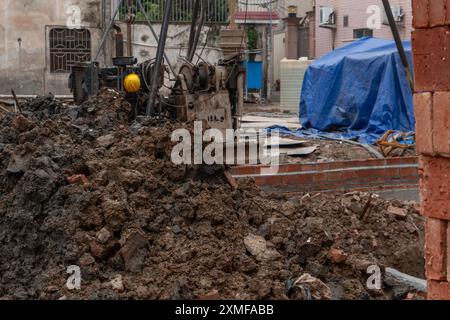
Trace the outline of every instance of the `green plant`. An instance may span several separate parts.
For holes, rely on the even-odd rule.
[[[247,47],[249,51],[253,51],[257,49],[258,41],[258,33],[255,27],[253,26],[251,26],[247,31],[247,36],[248,40],[247,43]]]

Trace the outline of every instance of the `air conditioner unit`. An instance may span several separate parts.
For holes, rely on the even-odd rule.
[[[400,23],[404,22],[405,13],[404,13],[402,8],[400,7],[402,6],[392,6],[391,9],[396,23]],[[384,12],[383,19],[383,24],[389,25],[389,21],[387,15],[385,11],[382,12]]]
[[[333,7],[321,6],[320,9],[320,26],[334,26],[336,23],[335,15],[335,11]]]

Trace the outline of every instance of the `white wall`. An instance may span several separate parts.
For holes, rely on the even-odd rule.
[[[48,58],[48,33],[51,26],[66,26],[67,18],[66,5],[78,5],[81,9],[81,25],[90,29],[94,49],[101,36],[102,10],[102,0],[0,0],[0,94],[9,94],[12,87],[19,94],[41,94],[47,92],[52,92],[56,94],[68,94],[67,83],[67,74],[51,74],[49,70]],[[22,39],[20,47],[18,38]]]
[[[316,56],[319,57],[329,52],[333,49],[333,31],[325,28],[319,27],[320,17],[320,5],[329,5],[335,8],[337,16],[336,18],[337,24],[336,36],[334,42],[335,48],[343,46],[347,44],[353,40],[353,29],[367,28],[367,21],[371,14],[367,13],[368,6],[377,5],[381,11],[383,17],[384,8],[381,0],[316,0],[316,18],[317,22],[316,31]],[[390,0],[391,6],[400,5],[405,13],[404,23],[398,27],[401,37],[405,40],[411,38],[412,24],[412,8],[410,0]],[[387,39],[392,39],[392,34],[389,25],[383,25],[378,29],[374,29],[373,35],[378,38]],[[345,15],[349,15],[349,26],[344,28],[343,21]]]

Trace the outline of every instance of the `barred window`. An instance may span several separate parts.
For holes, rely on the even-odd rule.
[[[50,73],[67,73],[71,71],[71,67],[78,62],[82,62],[91,60],[91,35],[89,29],[79,29],[59,28],[60,27],[51,29],[49,37],[50,41],[49,49],[50,53]]]

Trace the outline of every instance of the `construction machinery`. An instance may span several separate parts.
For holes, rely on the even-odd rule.
[[[138,59],[131,55],[130,42],[128,40],[128,57],[124,53],[124,36],[119,26],[114,23],[115,18],[124,1],[121,0],[109,25],[106,29],[94,61],[79,63],[72,68],[69,85],[74,95],[75,103],[81,103],[89,97],[98,93],[101,88],[112,88],[124,93],[134,108],[133,116],[143,115],[151,117],[160,116],[165,116],[177,121],[188,121],[201,120],[207,122],[210,127],[222,130],[234,128],[238,129],[238,120],[243,103],[244,77],[245,70],[242,66],[241,56],[239,52],[224,58],[214,65],[205,61],[197,53],[198,44],[203,26],[205,22],[206,8],[208,4],[206,0],[196,0],[193,11],[191,29],[186,57],[182,57],[184,63],[176,69],[170,62],[165,53],[165,46],[168,30],[172,0],[167,0],[159,38],[155,32],[140,0],[137,3],[146,20],[149,27],[158,43],[156,55],[153,59],[138,63]],[[113,59],[113,66],[101,67],[97,60],[109,34],[114,28],[115,32],[115,45],[116,51]],[[171,79],[169,86],[170,92],[165,98],[161,93],[161,88],[166,85],[165,78]],[[127,27],[131,29],[133,19],[129,17]],[[132,33],[127,29],[128,34]]]

